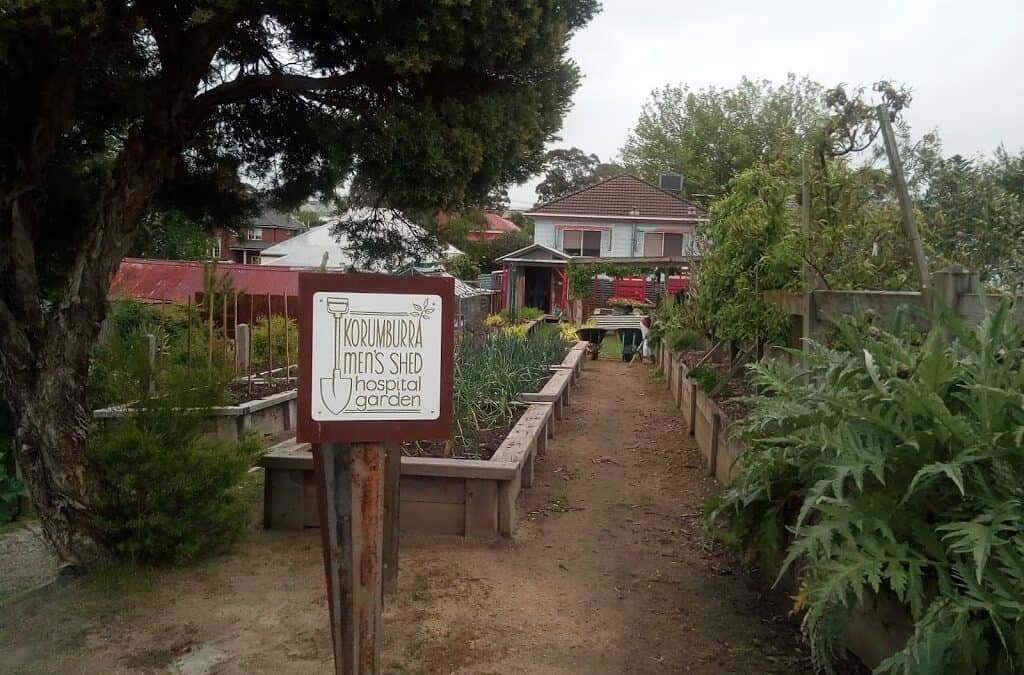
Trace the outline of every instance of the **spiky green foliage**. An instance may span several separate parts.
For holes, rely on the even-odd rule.
[[[880,665],[879,672],[906,674],[941,673],[1009,674],[1024,669],[1024,334],[1010,304],[1002,304],[971,329],[950,318],[937,319],[928,335],[914,334],[898,321],[887,331],[853,321],[837,324],[834,346],[816,345],[805,373],[777,361],[753,366],[754,379],[765,395],[751,400],[755,406],[742,432],[752,445],[742,458],[738,477],[711,504],[711,521],[728,522],[727,534],[769,564],[797,567],[804,587],[799,600],[806,610],[805,624],[818,665],[829,670],[851,609],[868,593],[890,595],[908,607],[915,629],[905,648]]]
[[[456,354],[453,399],[456,444],[471,445],[478,433],[506,426],[513,418],[519,395],[524,392],[536,391],[547,375],[549,364],[560,362],[565,354],[567,344],[557,329],[538,331],[524,338],[503,330],[496,333],[481,344],[461,343]]]

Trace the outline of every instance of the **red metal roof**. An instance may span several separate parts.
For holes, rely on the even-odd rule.
[[[185,302],[203,291],[204,269],[208,263],[198,262],[124,258],[111,284],[110,295],[131,297],[139,300]],[[309,268],[297,268],[223,263],[216,266],[216,276],[218,281],[229,275],[233,287],[250,295],[282,295],[297,296],[298,286],[297,274],[301,271],[310,271]]]

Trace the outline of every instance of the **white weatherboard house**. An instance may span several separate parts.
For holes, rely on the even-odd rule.
[[[535,222],[534,244],[497,259],[505,272],[502,283],[504,307],[515,309],[527,306],[549,311],[559,307],[565,312],[569,304],[569,291],[566,270],[570,262],[577,264],[600,262],[670,269],[689,266],[700,254],[693,228],[707,217],[706,209],[680,196],[683,178],[677,174],[662,175],[662,185],[674,185],[675,191],[654,185],[624,173],[537,206],[525,214]]]
[[[535,221],[534,242],[573,256],[611,258],[666,258],[697,255],[693,231],[696,224],[707,219],[707,210],[674,192],[651,184],[631,175],[622,174],[576,191],[535,207],[524,215]]]

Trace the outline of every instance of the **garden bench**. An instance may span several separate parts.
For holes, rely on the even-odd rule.
[[[601,315],[599,316],[592,316],[591,321],[596,327],[607,330],[634,329],[640,329],[643,317],[635,315]]]
[[[524,393],[520,395],[522,401],[532,403],[553,403],[555,419],[561,421],[564,417],[564,407],[569,405],[570,391],[570,386],[573,376],[573,370],[556,370],[538,393]]]

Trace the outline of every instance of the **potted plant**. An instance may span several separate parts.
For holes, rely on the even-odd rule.
[[[612,297],[607,302],[608,306],[612,309],[614,314],[619,315],[627,315],[633,313],[634,303],[635,302],[632,298],[618,297]]]

